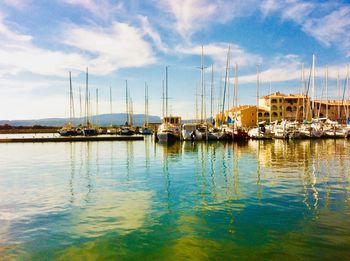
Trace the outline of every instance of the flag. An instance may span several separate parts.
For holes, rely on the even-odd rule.
[[[215,119],[212,119],[212,125],[215,125]]]
[[[347,125],[350,125],[350,118],[348,118],[347,121]]]
[[[230,116],[228,116],[227,123],[232,123],[232,120]]]

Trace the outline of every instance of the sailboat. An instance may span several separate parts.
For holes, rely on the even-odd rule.
[[[166,78],[165,99],[166,103],[165,110],[165,117],[163,117],[163,121],[159,128],[157,133],[156,136],[159,142],[172,142],[176,141],[180,139],[181,121],[181,117],[173,116],[168,116],[168,67],[166,66]]]
[[[93,136],[97,135],[97,131],[96,130],[91,124],[89,120],[90,108],[90,95],[88,87],[88,69],[87,67],[86,74],[86,84],[85,103],[85,113],[86,125],[84,129],[83,127],[83,135],[86,136]]]
[[[227,85],[229,76],[229,72],[230,52],[230,47],[229,45],[228,49],[226,65],[224,90],[222,96],[223,100],[221,110],[221,114],[220,127],[218,128],[211,128],[207,134],[207,139],[210,140],[228,140],[232,139],[232,132],[228,132],[224,126],[222,124],[223,120],[224,122],[225,115],[224,111],[225,107],[225,102]],[[220,83],[221,81],[223,79],[220,79]],[[213,69],[212,72],[213,74]],[[213,76],[212,79],[213,81]]]
[[[61,136],[75,136],[78,134],[76,129],[75,129],[73,125],[74,114],[74,104],[72,88],[71,73],[72,72],[69,72],[70,90],[70,119],[69,123],[65,124],[58,132]]]
[[[148,125],[149,125],[149,121],[148,116],[149,115],[148,110],[149,109],[148,102],[148,86],[146,82],[145,84],[145,109],[144,120],[144,124],[141,133],[143,135],[151,135],[152,133],[152,129],[150,129]]]
[[[131,128],[132,126],[132,117],[131,113],[130,113],[132,109],[132,102],[129,96],[128,87],[128,83],[126,79],[126,120],[125,125],[121,127],[121,131],[120,134],[123,135],[131,135],[135,134],[135,131]]]
[[[107,129],[107,134],[112,135],[113,135],[117,134],[117,130],[114,126],[113,128],[112,121],[113,110],[112,103],[113,105],[112,100],[112,89],[110,85],[110,116],[111,118],[110,125]]]
[[[239,125],[237,118],[237,114],[234,114],[235,117],[234,122],[233,130],[232,135],[232,139],[235,141],[241,141],[249,139],[249,137],[247,131],[240,126]],[[235,67],[235,73],[234,92],[234,96],[233,94],[234,100],[233,107],[238,107],[238,65],[236,62]]]
[[[272,139],[272,135],[269,128],[266,127],[266,123],[265,121],[259,122],[258,114],[259,108],[259,88],[260,84],[259,71],[259,65],[257,65],[257,95],[256,100],[257,98],[256,105],[256,113],[257,123],[257,127],[250,129],[248,132],[249,137],[253,139]]]

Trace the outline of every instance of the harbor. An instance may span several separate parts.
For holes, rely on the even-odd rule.
[[[300,260],[304,261],[350,260],[350,2],[343,0],[181,0],[132,1],[122,0],[61,0],[57,1],[1,0],[0,8],[0,261],[163,261]]]

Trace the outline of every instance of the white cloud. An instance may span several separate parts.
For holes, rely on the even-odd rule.
[[[115,3],[117,4],[113,4],[108,0],[61,0],[63,3],[73,5],[80,6],[86,9],[90,12],[99,17],[106,20],[110,18],[114,13],[117,13],[123,10],[123,3],[121,2]]]
[[[260,8],[263,15],[266,16],[273,13],[280,13],[282,18],[293,22],[300,26],[301,30],[308,34],[327,47],[336,46],[345,52],[347,56],[350,56],[350,40],[349,36],[350,32],[350,9],[349,5],[341,4],[337,2],[333,3],[330,1],[316,4],[315,2],[300,0],[288,0],[284,1],[274,0],[266,0],[261,3]]]
[[[275,57],[274,61],[271,63],[270,68],[264,70],[264,69],[260,67],[260,82],[280,82],[300,79],[301,75],[301,63],[298,56],[294,55],[287,55],[285,56],[279,56]],[[249,74],[251,75],[246,75],[238,78],[240,83],[255,83],[257,78],[256,74]]]
[[[94,27],[84,27],[73,25],[66,26],[62,37],[65,44],[76,47],[81,50],[73,52],[53,51],[48,49],[37,47],[33,42],[32,36],[13,31],[5,23],[4,16],[0,14],[0,43],[2,47],[0,50],[0,76],[8,74],[15,75],[22,72],[28,72],[41,75],[54,76],[65,76],[68,70],[79,70],[87,66],[91,67],[91,72],[97,74],[105,75],[121,68],[130,67],[139,67],[154,63],[156,61],[150,44],[143,39],[145,33],[141,30],[137,28],[124,23],[114,22],[110,28]]]
[[[230,52],[231,56],[231,64],[236,63],[241,67],[257,64],[262,62],[262,58],[259,55],[250,53],[248,52],[238,45],[234,44],[224,43],[210,43],[212,44],[203,45],[204,56],[207,57],[209,56],[214,62],[216,68],[222,69],[226,66],[226,62],[227,56],[228,48],[229,44],[231,48]],[[180,46],[176,47],[176,51],[183,54],[187,54],[196,55],[200,56],[202,51],[201,45],[192,45],[188,46]]]
[[[302,27],[302,29],[306,32],[315,38],[319,41],[327,46],[334,44],[345,50],[347,56],[350,56],[350,50],[349,52],[350,44],[350,6],[342,6],[323,17],[317,18],[307,19]]]
[[[150,44],[143,39],[142,31],[137,28],[125,23],[114,22],[110,28],[92,27],[87,27],[72,25],[66,27],[63,38],[63,42],[68,45],[76,47],[89,53],[92,58],[89,62],[89,66],[94,73],[101,74],[107,74],[121,68],[130,67],[139,67],[151,64],[156,61]]]
[[[36,47],[32,42],[32,38],[31,36],[12,31],[4,22],[4,18],[0,13],[0,43],[2,47],[0,50],[0,75],[10,74],[14,75],[23,72],[29,72],[44,75],[57,75],[61,76],[66,74],[67,70],[74,68],[79,68],[87,64],[87,60],[81,55],[74,53],[66,53],[59,51],[53,51]]]
[[[173,27],[184,39],[189,39],[191,35],[199,30],[208,26],[208,23],[213,22],[225,23],[235,17],[248,15],[253,11],[252,7],[255,0],[238,1],[224,0],[185,0],[181,1],[173,0],[156,0],[158,6],[162,11],[172,15],[174,24]]]
[[[276,12],[281,12],[282,19],[293,21],[297,23],[303,23],[304,19],[308,17],[315,8],[315,4],[306,1],[300,0],[288,0],[284,1],[274,0],[266,0],[261,3],[260,9],[264,17],[268,15],[268,14]]]
[[[144,34],[149,36],[152,40],[158,49],[163,52],[170,52],[169,48],[164,44],[160,36],[152,27],[149,21],[148,17],[139,15],[139,18],[141,22],[142,29]]]
[[[293,54],[289,54],[284,56],[279,55],[274,58],[267,68],[263,65],[260,68],[260,81],[265,83],[272,82],[278,82],[295,81],[296,85],[300,84],[301,78],[301,72],[303,62],[304,64],[304,79],[307,81],[310,76],[311,58],[309,62],[305,63],[301,60],[299,56]],[[346,64],[334,64],[328,66],[329,80],[335,80],[337,77],[338,71],[342,81],[346,76],[347,68]],[[256,83],[257,77],[255,73],[253,74],[246,75],[239,77],[239,83]],[[320,82],[324,79],[326,67],[317,66],[316,62],[315,75],[319,82]]]

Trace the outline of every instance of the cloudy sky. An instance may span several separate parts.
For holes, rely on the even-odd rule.
[[[261,94],[268,94],[270,81],[273,91],[298,92],[300,88],[301,65],[305,65],[305,73],[308,77],[313,52],[317,58],[317,86],[321,89],[325,66],[329,65],[330,97],[337,95],[335,79],[339,71],[342,87],[346,73],[346,65],[349,61],[350,51],[350,5],[347,1],[259,0],[236,1],[232,0],[148,0],[144,1],[84,0],[0,0],[0,119],[25,119],[49,117],[64,117],[69,115],[69,70],[72,75],[76,112],[79,116],[79,87],[85,88],[85,69],[89,67],[89,83],[92,103],[95,99],[95,89],[99,89],[99,113],[109,113],[109,85],[113,93],[113,112],[124,112],[125,80],[128,80],[135,113],[144,113],[144,86],[146,81],[149,87],[150,114],[161,115],[162,82],[165,76],[165,66],[169,66],[169,97],[170,111],[188,119],[194,116],[196,86],[200,83],[200,62],[201,44],[204,48],[204,63],[207,68],[214,64],[215,109],[218,108],[220,77],[224,72],[227,49],[231,45],[231,65],[238,63],[239,87],[239,100],[241,104],[255,104],[256,65],[261,64]],[[210,83],[211,74],[208,68],[205,75],[206,83]]]

